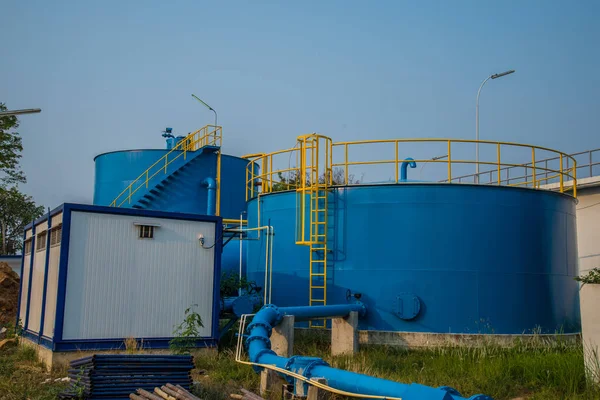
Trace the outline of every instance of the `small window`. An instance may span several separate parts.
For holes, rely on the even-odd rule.
[[[51,246],[55,246],[60,245],[62,236],[62,225],[59,225],[53,228],[52,227],[50,241]]]
[[[25,255],[27,255],[31,254],[32,246],[32,239],[30,238],[26,240],[24,244],[24,251]]]
[[[143,225],[139,225],[139,238],[148,239],[152,239],[154,236],[154,230],[155,226]]]
[[[36,238],[36,251],[41,251],[45,249],[46,248],[47,232],[48,231],[44,231],[44,232],[39,233]]]

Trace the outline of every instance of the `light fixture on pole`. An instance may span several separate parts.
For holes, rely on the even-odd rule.
[[[515,72],[515,70],[509,70],[504,72],[495,74],[489,76],[484,80],[480,86],[477,94],[476,109],[476,168],[475,183],[479,183],[479,101],[480,93],[482,89],[486,82],[490,79],[495,79],[511,74]]]
[[[15,115],[28,114],[37,113],[41,112],[41,109],[37,108],[33,109],[26,109],[7,111],[0,111],[0,117],[11,116]]]
[[[192,96],[193,97],[201,103],[215,114],[215,127],[218,126],[217,123],[217,114],[215,110],[205,102],[195,95],[193,93]]]

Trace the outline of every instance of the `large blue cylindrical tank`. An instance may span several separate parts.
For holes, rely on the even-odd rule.
[[[333,188],[329,196],[329,218],[327,304],[346,303],[348,293],[359,293],[370,311],[359,327],[367,330],[451,333],[479,333],[520,334],[534,331],[548,333],[559,331],[570,333],[580,331],[578,283],[573,279],[577,274],[575,198],[549,191],[509,187],[455,184],[407,184],[343,187]],[[248,202],[249,226],[272,224],[274,228],[272,303],[282,306],[309,305],[309,247],[296,245],[296,192],[280,192],[261,196]],[[264,281],[265,257],[265,237],[258,241],[250,241],[248,249],[248,278],[260,283]],[[257,217],[260,200],[260,222]]]
[[[170,151],[168,150],[152,149],[148,150],[127,150],[104,153],[95,157],[95,171],[94,204],[99,205],[108,205],[134,180],[150,166]],[[201,182],[208,177],[216,178],[216,153],[199,157],[187,168],[169,197],[169,202],[160,205],[162,211],[184,212],[199,214],[206,214],[207,208],[207,189]],[[246,206],[245,197],[245,179],[247,160],[238,157],[222,154],[221,163],[221,217],[239,219],[241,212],[245,211]],[[122,206],[131,206],[127,204]]]
[[[161,180],[167,177],[173,172],[179,170],[178,174],[166,187],[161,197],[153,201],[147,208],[155,210],[201,214],[208,214],[209,190],[205,182],[206,178],[216,179],[216,154],[208,151],[192,159],[189,151],[185,161],[182,156],[174,163],[168,166],[167,174],[159,174],[151,183],[148,189],[144,188],[138,193],[138,198],[150,189]],[[146,150],[127,150],[110,152],[98,155],[95,159],[94,205],[110,205],[116,197],[153,164],[171,150],[148,149]],[[246,211],[245,186],[247,160],[229,155],[221,155],[221,180],[220,215],[224,218],[239,219],[242,212]],[[222,271],[237,271],[239,267],[239,246],[236,240],[224,247],[222,257]],[[127,201],[122,207],[133,207],[135,200],[130,205]],[[180,168],[186,163],[185,168]]]

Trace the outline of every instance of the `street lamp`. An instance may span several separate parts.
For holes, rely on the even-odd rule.
[[[200,102],[206,107],[210,110],[214,112],[215,116],[215,128],[217,125],[217,114],[215,110],[210,106],[198,97],[196,95],[192,94],[192,98],[193,97]]]
[[[41,109],[37,108],[33,109],[26,109],[7,111],[0,111],[0,117],[11,116],[15,115],[28,114],[37,113],[41,112]]]
[[[482,89],[486,82],[490,79],[495,79],[511,74],[515,72],[515,70],[509,70],[504,72],[495,74],[489,76],[484,80],[480,86],[477,94],[476,109],[476,168],[475,183],[479,183],[479,101],[480,93]]]

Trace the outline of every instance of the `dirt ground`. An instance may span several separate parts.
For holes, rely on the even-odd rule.
[[[16,320],[16,316],[18,304],[18,298],[20,282],[19,276],[13,271],[9,265],[3,262],[0,262],[0,327],[9,324],[14,324]]]

